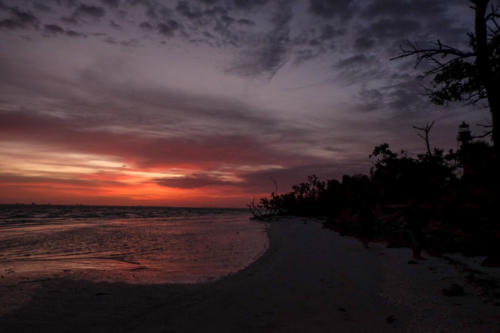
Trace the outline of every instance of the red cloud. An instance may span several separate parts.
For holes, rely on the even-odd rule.
[[[62,119],[47,115],[23,112],[0,112],[0,140],[15,142],[33,142],[50,146],[55,151],[89,153],[120,157],[126,162],[142,168],[177,167],[199,169],[214,169],[224,165],[260,165],[265,164],[296,165],[301,164],[306,160],[311,163],[311,158],[301,155],[277,150],[255,138],[246,136],[212,135],[181,137],[167,137],[159,138],[135,133],[117,133],[100,129],[94,129],[83,124],[75,119]]]

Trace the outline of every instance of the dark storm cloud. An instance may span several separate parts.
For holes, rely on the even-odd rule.
[[[197,44],[202,43],[216,47],[233,46],[241,49],[249,47],[253,55],[243,50],[244,55],[238,59],[229,71],[240,75],[251,76],[266,73],[272,76],[286,61],[289,56],[291,45],[289,41],[289,29],[287,25],[291,18],[290,6],[288,2],[254,1],[233,0],[229,1],[188,1],[182,0],[167,4],[153,0],[145,1],[103,1],[104,5],[113,10],[122,10],[126,15],[134,8],[142,8],[148,20],[137,24],[144,30],[156,30],[160,36],[182,38]],[[274,27],[265,33],[257,30],[253,34],[241,29],[247,27],[256,27],[255,21],[247,17],[247,12],[269,5],[277,12],[284,8],[284,13],[278,13],[272,18]],[[84,19],[99,19],[106,15],[104,8],[92,4],[79,4],[74,10],[72,15],[63,18],[63,22],[70,24],[82,24]],[[123,26],[120,22],[114,21],[113,27]],[[236,23],[240,26],[239,30],[231,27]],[[237,10],[239,14],[235,16],[229,13]]]
[[[336,17],[344,19],[348,18],[352,16],[355,10],[352,0],[309,0],[309,12],[320,17],[329,19],[330,18]]]
[[[271,79],[275,74],[287,61],[289,57],[291,48],[290,41],[290,29],[289,24],[292,18],[292,11],[289,3],[281,2],[271,20],[273,24],[273,29],[263,36],[255,43],[251,45],[248,49],[244,50],[234,66],[229,69],[230,72],[245,76],[257,76],[261,74],[265,74]]]
[[[104,8],[99,6],[83,4],[79,4],[73,11],[71,15],[62,17],[61,21],[67,24],[76,25],[87,23],[89,23],[88,20],[95,21],[99,20],[107,14]]]
[[[202,11],[199,8],[190,6],[189,2],[187,1],[179,1],[175,9],[181,15],[188,18],[189,19],[198,19],[202,17],[203,15]]]
[[[45,4],[41,2],[34,2],[33,4],[33,8],[39,11],[46,12],[50,12],[52,9],[52,7],[48,6]]]
[[[236,23],[243,25],[254,26],[255,24],[255,22],[251,20],[247,19],[240,19],[236,21],[238,22]]]
[[[33,28],[38,29],[39,19],[33,14],[29,10],[25,10],[14,7],[3,6],[4,11],[8,11],[9,17],[0,21],[0,28],[8,29],[9,30],[18,29]]]
[[[120,0],[100,0],[100,2],[110,7],[115,8],[119,7],[121,2]]]
[[[75,7],[79,4],[79,0],[50,0],[47,2],[51,2],[55,4],[55,5],[68,7],[69,8]]]
[[[240,8],[247,9],[254,7],[261,6],[266,4],[270,1],[268,0],[234,0],[234,2],[235,6]]]
[[[141,22],[139,25],[140,28],[147,30],[152,30],[153,28],[153,26],[148,22]]]
[[[158,24],[158,30],[160,34],[166,37],[170,37],[173,36],[176,31],[180,28],[180,24],[177,21],[173,20],[169,20],[165,22],[163,22]]]
[[[105,9],[103,7],[97,6],[92,5],[80,4],[73,14],[74,17],[79,18],[87,18],[98,19],[103,17],[106,13]]]
[[[229,16],[225,15],[224,15],[220,18],[224,23],[229,24],[233,23],[235,20],[235,19]]]
[[[79,32],[69,29],[65,31],[65,34],[70,37],[87,37],[87,35],[85,33]]]
[[[454,2],[457,3],[464,2],[464,0],[421,0],[417,1],[409,0],[372,0],[366,8],[362,11],[361,15],[366,18],[370,18],[382,16],[389,17],[408,17],[406,16],[427,18],[442,15],[446,10],[448,5]]]
[[[357,51],[365,51],[371,49],[375,44],[375,40],[372,38],[365,35],[364,35],[357,38],[356,39],[354,43],[354,49]]]
[[[115,29],[119,30],[123,30],[122,29],[121,25],[112,20],[110,22],[110,26]]]
[[[318,27],[317,21],[310,21],[309,27],[304,27],[304,31],[291,34],[288,26],[293,19],[290,7],[294,5],[294,1],[240,0],[183,0],[168,2],[149,0],[97,0],[93,3],[79,2],[72,0],[51,0],[51,4],[73,8],[73,13],[62,20],[66,23],[82,24],[85,19],[98,20],[106,15],[106,10],[97,4],[105,5],[109,10],[127,15],[137,8],[141,8],[150,20],[135,24],[146,30],[156,30],[161,37],[170,37],[182,38],[197,44],[204,44],[219,48],[230,46],[242,50],[241,55],[229,68],[229,72],[245,76],[254,76],[266,73],[271,78],[291,57],[296,65],[312,60],[328,52],[335,56],[335,44],[350,44],[353,50],[362,52],[387,46],[394,48],[406,39],[412,39],[417,33],[433,29],[440,32],[443,36],[456,35],[458,29],[447,16],[450,0],[424,0],[420,1],[398,0],[372,0],[361,3],[350,0],[309,0],[307,4],[307,13],[292,12],[294,16],[301,19],[307,16],[324,18],[329,23]],[[282,13],[274,14],[275,28],[263,30],[262,25],[257,26],[255,18],[260,18],[277,11]],[[11,29],[24,28],[30,23],[20,18],[16,19],[10,18],[0,22],[0,26]],[[124,26],[122,22],[114,21],[113,27]],[[463,0],[451,0],[452,5],[463,3]],[[353,19],[348,22],[336,20],[346,18]],[[391,52],[386,48],[385,53]],[[283,18],[287,21],[284,25]]]
[[[226,8],[219,6],[215,6],[205,9],[203,13],[208,16],[212,18],[213,17],[221,16],[226,15],[228,14],[228,10]]]
[[[170,8],[164,4],[156,1],[149,1],[147,0],[143,1],[139,1],[129,0],[129,4],[133,7],[142,7],[146,16],[152,20],[166,20],[170,18],[172,13]]]
[[[408,114],[419,108],[426,108],[428,104],[423,93],[423,84],[415,79],[419,72],[414,67],[412,62],[406,61],[391,62],[389,59],[399,54],[401,45],[408,41],[433,41],[437,39],[454,44],[460,44],[467,41],[464,25],[464,18],[456,15],[456,10],[467,12],[468,1],[425,0],[419,1],[395,0],[372,0],[364,2],[357,2],[358,6],[354,11],[352,7],[347,10],[352,12],[351,20],[345,24],[346,33],[332,39],[345,47],[340,49],[335,48],[330,51],[334,62],[333,67],[337,81],[358,90],[352,97],[352,108],[359,112],[379,112],[390,114],[401,112]],[[335,18],[333,9],[325,11],[324,4],[331,2],[311,1],[310,11],[314,13],[313,4],[317,5],[315,14],[325,17]],[[396,120],[402,123],[410,121],[411,117]],[[332,23],[334,28],[340,26]],[[471,17],[473,13],[469,10]]]
[[[380,39],[390,44],[391,40],[397,40],[414,39],[418,37],[417,33],[422,33],[434,40],[439,38],[445,39],[450,43],[460,42],[464,40],[465,35],[468,29],[464,25],[463,17],[453,17],[449,10],[452,8],[461,8],[462,11],[468,7],[470,1],[464,0],[424,0],[420,1],[398,0],[373,0],[360,11],[360,22],[368,22],[369,24],[365,30],[364,34]]]
[[[65,35],[69,37],[87,37],[86,33],[79,32],[69,29],[65,29],[60,26],[56,24],[46,24],[48,25],[44,25],[44,32],[50,35]]]
[[[174,3],[169,3],[170,7],[158,1],[136,1],[132,0],[122,1],[103,0],[99,2],[117,14],[119,10],[127,15],[135,8],[141,8],[149,20],[137,24],[144,30],[156,30],[161,37],[181,38],[196,44],[202,43],[218,48],[233,47],[238,49],[240,54],[231,66],[226,67],[227,71],[235,74],[249,77],[263,75],[270,78],[293,56],[296,63],[312,59],[324,51],[324,41],[331,40],[339,31],[331,25],[324,25],[314,38],[291,40],[289,23],[293,20],[291,7],[293,2],[287,1],[246,1],[238,0],[216,1],[189,1],[181,0]],[[98,20],[107,15],[106,10],[97,4],[79,3],[53,0],[53,3],[59,6],[68,6],[73,8],[72,13],[62,18],[62,23],[74,25],[90,24],[89,20]],[[256,21],[252,19],[250,13],[261,16],[273,13],[269,20],[271,27],[257,26]],[[112,19],[110,25],[116,29],[123,30],[122,22]],[[3,25],[12,28],[22,26],[7,20]],[[61,32],[48,28],[45,32],[56,34]]]
[[[457,5],[464,1],[424,0],[419,2],[404,0],[372,0],[361,3],[348,0],[309,0],[307,4],[308,13],[292,11],[293,1],[199,0],[180,0],[167,3],[153,0],[100,0],[90,4],[66,0],[52,0],[51,4],[73,8],[73,14],[63,20],[67,23],[82,24],[87,19],[95,20],[106,16],[106,10],[96,4],[102,4],[110,11],[130,13],[139,7],[149,19],[137,24],[143,30],[155,31],[162,37],[183,39],[196,44],[204,44],[217,48],[231,47],[237,55],[232,63],[224,67],[227,72],[246,77],[261,77],[271,78],[291,59],[296,66],[327,54],[333,65],[339,69],[358,59],[359,69],[349,78],[349,82],[362,81],[380,75],[380,70],[374,67],[399,52],[398,46],[407,39],[411,40],[423,34],[437,36],[457,35],[458,28],[448,16],[449,4]],[[25,28],[38,22],[18,14],[0,22],[0,26],[9,29]],[[297,29],[291,29],[295,19],[301,19],[310,18],[308,25]],[[359,63],[364,55],[375,53],[378,61]],[[112,19],[111,25],[116,28],[124,27],[123,23]],[[270,26],[262,23],[262,19],[269,19]],[[48,29],[43,31],[57,34],[61,32]],[[318,25],[317,17],[325,18]],[[350,21],[336,20],[350,17]],[[112,40],[122,39],[111,35]],[[387,65],[388,76],[392,69]],[[350,47],[351,53],[345,52]],[[363,56],[356,53],[361,51]]]
[[[182,177],[157,179],[156,182],[159,185],[163,186],[176,188],[189,189],[200,188],[210,186],[233,186],[239,184],[236,182],[234,182],[223,180],[220,178],[212,175],[200,174],[193,174],[193,175]]]
[[[204,6],[203,4],[186,1],[178,1],[175,10],[176,18],[183,26],[182,32],[179,36],[186,39],[190,42],[197,44],[204,44],[219,48],[227,46],[239,46],[240,39],[244,33],[239,29],[233,29],[232,24],[236,22],[236,18],[232,17],[229,13],[230,8],[222,7],[221,5],[209,6]],[[244,21],[241,25],[245,25],[248,27],[252,25],[252,20]]]
[[[393,19],[385,18],[378,21],[372,23],[365,32],[365,34],[370,34],[370,36],[380,39],[389,39],[387,38],[396,39],[404,39],[404,36],[411,36],[421,31],[422,27],[418,21],[411,19],[403,19],[397,18]]]
[[[44,26],[44,31],[50,33],[57,34],[61,34],[65,33],[65,30],[61,27],[59,25],[53,24],[49,24]]]
[[[435,111],[436,107],[428,104],[427,97],[423,92],[422,82],[416,78],[412,77],[404,79],[398,79],[396,84],[386,86],[372,87],[369,88],[362,86],[356,96],[353,97],[353,109],[357,112],[379,112],[390,120],[386,125],[380,124],[380,126],[391,126],[404,128],[405,127],[410,128],[412,123],[418,122],[429,116],[429,110]]]
[[[109,37],[104,40],[105,43],[116,45],[121,45],[125,47],[137,47],[140,45],[139,41],[135,39],[123,40],[115,40],[114,38],[110,37]]]
[[[384,94],[378,89],[369,89],[362,87],[358,95],[359,102],[356,104],[356,109],[361,112],[370,112],[379,110],[384,107]]]
[[[384,62],[377,57],[373,56],[368,56],[364,54],[355,54],[347,57],[348,58],[341,59],[331,67],[336,70],[335,71],[337,75],[337,80],[341,82],[345,85],[362,85],[373,80],[383,79],[386,77],[388,69],[384,66]]]
[[[361,66],[369,64],[372,60],[363,54],[356,54],[344,59],[343,59],[336,63],[335,67],[342,68],[357,66]]]
[[[413,109],[418,109],[425,106],[426,96],[423,95],[422,82],[416,79],[409,79],[409,80],[401,82],[398,85],[386,88],[386,95],[389,101],[387,106],[394,111],[403,111]]]
[[[330,53],[335,52],[336,44],[345,34],[345,29],[337,28],[329,24],[324,24],[317,27],[310,28],[303,31],[292,39],[291,46],[291,52],[294,58],[294,64],[299,65],[304,62],[312,60],[320,56],[330,52]]]
[[[329,40],[335,37],[339,36],[343,34],[343,31],[339,29],[334,28],[332,25],[327,24],[322,27],[319,37],[320,40]]]
[[[196,0],[198,1],[205,4],[211,5],[216,3],[220,1],[221,0]]]

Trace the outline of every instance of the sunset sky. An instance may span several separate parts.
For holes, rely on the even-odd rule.
[[[367,158],[375,144],[387,142],[396,149],[406,149],[411,153],[422,152],[425,146],[411,127],[435,120],[436,124],[431,136],[433,145],[455,149],[458,124],[466,119],[471,125],[489,123],[488,109],[461,105],[432,106],[424,95],[424,81],[417,79],[423,68],[415,69],[413,60],[391,61],[406,40],[421,42],[440,40],[461,46],[467,43],[466,32],[472,29],[472,13],[467,0],[194,0],[190,1],[164,0],[0,0],[0,203],[27,203],[98,204],[244,207],[253,197],[262,197],[274,189],[274,179],[281,193],[313,173],[322,178],[339,177],[343,174],[368,173],[372,162]]]

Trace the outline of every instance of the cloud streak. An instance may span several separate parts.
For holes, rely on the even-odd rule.
[[[81,124],[78,120],[60,119],[30,112],[1,112],[0,139],[4,141],[43,143],[51,146],[61,151],[71,151],[121,157],[125,162],[142,167],[175,167],[216,169],[224,165],[291,164],[300,162],[305,156],[278,151],[251,137],[215,134],[195,137],[183,137],[161,138],[150,137],[129,133],[115,133],[107,131],[93,129]]]
[[[27,10],[23,10],[16,7],[12,7],[1,5],[0,8],[1,8],[8,13],[8,17],[4,19],[0,20],[0,29],[12,30],[21,29],[38,29],[39,24],[39,20],[31,11]]]

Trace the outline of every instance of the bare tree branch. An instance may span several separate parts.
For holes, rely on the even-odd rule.
[[[413,126],[414,129],[418,131],[422,132],[425,134],[419,133],[417,133],[418,136],[425,141],[426,145],[427,153],[429,156],[432,156],[432,152],[430,146],[430,142],[429,135],[432,128],[435,122],[433,121],[430,123],[428,123],[424,126],[426,127],[421,127]]]
[[[442,44],[440,40],[437,40],[435,47],[427,48],[419,48],[417,44],[407,41],[407,48],[401,46],[401,54],[395,57],[391,58],[391,60],[394,60],[413,56],[417,56],[417,65],[421,63],[424,60],[429,60],[434,61],[439,63],[438,57],[445,58],[449,56],[452,56],[456,58],[462,58],[462,59],[476,56],[475,52],[465,52],[457,48]]]

